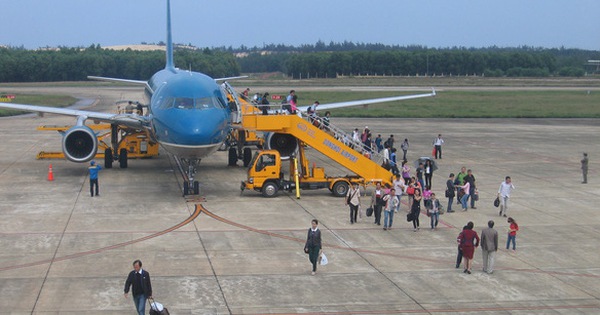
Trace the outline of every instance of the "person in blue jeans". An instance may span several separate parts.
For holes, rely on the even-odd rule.
[[[463,186],[459,186],[459,188],[463,190],[464,194],[461,198],[460,201],[462,205],[463,211],[467,211],[468,207],[467,205],[467,201],[469,197],[470,189],[470,182],[466,181],[465,180],[465,184]]]
[[[440,204],[439,200],[437,200],[435,193],[432,193],[429,205],[428,212],[430,216],[430,219],[431,229],[435,229],[437,227],[439,220],[439,212]]]
[[[149,273],[141,268],[143,263],[139,260],[135,260],[133,263],[134,270],[130,272],[125,283],[124,292],[124,297],[127,299],[130,288],[132,289],[132,293],[134,304],[136,308],[138,315],[145,315],[145,307],[147,299],[152,298],[152,289],[150,277]]]
[[[508,237],[506,245],[506,249],[508,250],[510,246],[511,242],[512,244],[512,250],[515,251],[516,249],[516,234],[519,229],[518,225],[515,220],[511,217],[510,216],[507,220],[507,221],[510,225],[509,229],[508,230]]]
[[[455,176],[454,173],[450,173],[449,177],[446,183],[447,185],[447,190],[446,188],[447,193],[448,203],[447,212],[454,212],[452,209],[452,203],[453,203],[456,191],[456,188],[454,184],[454,180]]]
[[[397,208],[399,204],[399,200],[395,194],[395,188],[391,188],[389,193],[382,198],[385,203],[384,214],[384,225],[383,230],[387,230],[391,229],[393,223],[393,219],[394,213]]]

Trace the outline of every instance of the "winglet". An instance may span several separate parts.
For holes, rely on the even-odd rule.
[[[173,71],[175,71],[175,69],[173,59],[173,45],[171,29],[171,21],[170,4],[170,0],[167,0],[167,32],[166,53],[166,62],[165,69]]]

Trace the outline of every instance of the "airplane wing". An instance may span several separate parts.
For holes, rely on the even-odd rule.
[[[238,79],[246,78],[249,76],[237,76],[233,77],[231,77],[217,78],[213,79],[218,82],[221,81],[235,80]]]
[[[361,100],[340,102],[323,104],[319,104],[317,109],[320,111],[330,109],[341,108],[355,106],[374,104],[388,102],[420,98],[427,97],[432,97],[436,95],[435,89],[432,89],[431,93],[398,96],[381,98]],[[302,111],[306,111],[311,106],[301,106],[297,108]]]
[[[104,77],[92,76],[87,76],[88,79],[93,80],[103,81],[121,83],[127,83],[141,85],[147,85],[147,81],[138,80],[134,80],[115,78]]]
[[[32,105],[22,104],[0,103],[0,108],[14,109],[16,110],[33,112],[57,114],[76,117],[79,119],[88,119],[114,124],[124,125],[132,128],[141,129],[149,128],[149,121],[146,117],[133,114],[113,114],[79,110]]]

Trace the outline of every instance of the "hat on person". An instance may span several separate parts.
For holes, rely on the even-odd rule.
[[[92,160],[90,163],[90,165],[95,165],[95,161]]]

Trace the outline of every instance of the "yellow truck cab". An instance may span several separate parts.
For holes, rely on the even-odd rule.
[[[260,191],[264,197],[272,197],[276,196],[279,190],[285,190],[292,191],[296,186],[296,182],[294,177],[296,173],[296,165],[292,159],[290,159],[290,179],[285,179],[282,167],[282,162],[280,153],[276,150],[263,150],[256,152],[249,165],[246,181],[242,181],[241,186],[242,191],[246,189]],[[342,197],[346,195],[351,183],[355,182],[364,185],[366,180],[357,176],[331,177],[326,176],[324,169],[316,166],[309,167],[309,161],[305,158],[303,146],[300,146],[298,154],[298,183],[300,189],[315,189],[328,188],[335,197]]]

